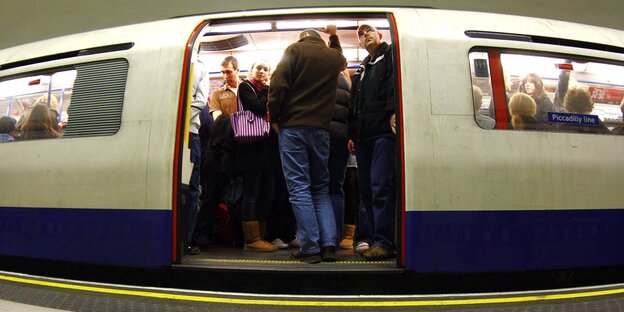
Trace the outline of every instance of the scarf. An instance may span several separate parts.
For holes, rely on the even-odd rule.
[[[257,91],[259,91],[263,88],[265,84],[260,81],[257,80],[252,77],[253,78],[249,78],[248,81]]]

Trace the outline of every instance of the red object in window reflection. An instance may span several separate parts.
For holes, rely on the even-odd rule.
[[[624,90],[620,89],[612,88],[603,88],[591,86],[588,90],[592,97],[593,101],[598,103],[619,104],[624,97]]]
[[[574,70],[573,67],[573,65],[569,63],[564,63],[560,64],[557,64],[558,68],[561,70],[570,70],[570,71]]]
[[[40,79],[36,79],[31,81],[27,84],[30,86],[35,85],[39,85],[41,81]]]

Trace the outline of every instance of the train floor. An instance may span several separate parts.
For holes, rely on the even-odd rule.
[[[275,295],[227,292],[201,291],[182,289],[131,286],[58,279],[0,271],[0,311],[197,311],[343,311],[347,310],[362,311],[622,311],[624,307],[624,284],[617,284],[580,288],[563,289],[548,291],[466,294],[357,296],[353,295],[340,296],[336,295]]]
[[[202,248],[200,255],[186,255],[183,259],[182,264],[177,267],[192,267],[210,269],[266,270],[290,270],[295,271],[299,270],[312,271],[391,271],[398,270],[395,259],[380,261],[365,261],[362,257],[352,250],[337,250],[336,254],[339,261],[335,262],[324,262],[312,265],[300,261],[295,259],[291,259],[290,254],[298,250],[294,248],[281,249],[274,252],[260,252],[246,251],[228,246],[224,245],[215,245],[208,248]]]

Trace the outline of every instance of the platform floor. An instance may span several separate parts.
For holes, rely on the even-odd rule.
[[[70,311],[346,311],[544,311],[624,311],[624,284],[545,291],[502,293],[382,296],[312,296],[290,295],[268,295],[185,290],[181,289],[153,288],[84,282],[40,277],[0,271],[0,311],[48,311],[52,309]]]

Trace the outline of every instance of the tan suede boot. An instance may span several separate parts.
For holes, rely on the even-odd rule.
[[[353,242],[355,231],[355,225],[347,224],[346,223],[343,227],[342,235],[342,239],[339,245],[341,249],[349,250],[353,248]]]
[[[244,250],[249,251],[253,251],[272,252],[278,249],[268,242],[265,241],[260,238],[260,227],[258,221],[243,221],[242,224],[243,232],[245,241]]]

